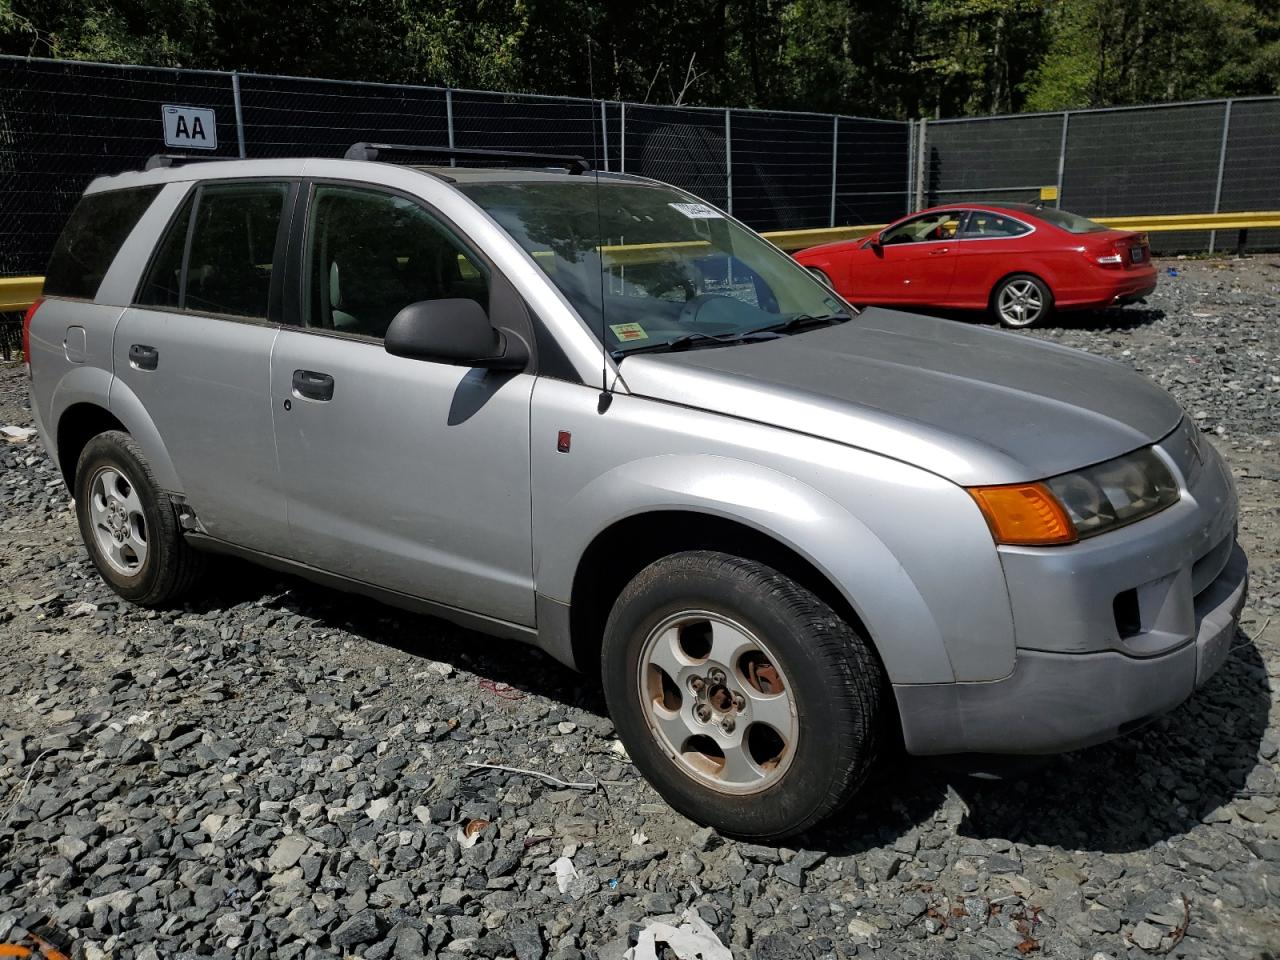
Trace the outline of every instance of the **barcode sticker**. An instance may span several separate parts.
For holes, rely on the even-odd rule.
[[[673,202],[668,205],[690,219],[722,219],[723,215],[710,206],[701,203],[691,202]]]

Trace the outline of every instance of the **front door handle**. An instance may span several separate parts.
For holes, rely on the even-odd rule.
[[[152,346],[141,344],[132,344],[129,348],[128,355],[130,363],[134,368],[142,370],[156,370],[158,363],[158,349]]]
[[[930,255],[933,256],[941,255],[949,253],[949,247],[941,247],[943,248],[935,249],[930,251]]]
[[[318,401],[329,401],[333,398],[335,382],[333,377],[325,373],[305,370],[294,370],[292,380],[293,393],[298,397]]]

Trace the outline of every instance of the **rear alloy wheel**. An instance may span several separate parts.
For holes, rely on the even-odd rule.
[[[1033,325],[1045,317],[1052,308],[1052,294],[1042,281],[1030,274],[1020,274],[1005,279],[997,288],[992,298],[994,311],[998,319],[1005,325],[1012,328],[1025,328]]]
[[[685,815],[728,834],[762,841],[779,839],[817,825],[854,796],[875,759],[881,738],[883,677],[870,644],[826,603],[796,582],[764,564],[721,553],[698,551],[667,556],[641,571],[620,594],[607,623],[601,661],[606,698],[621,739],[638,768],[670,804]]]
[[[103,579],[122,597],[141,605],[161,605],[178,597],[188,590],[203,567],[203,557],[184,540],[172,500],[158,488],[146,459],[132,437],[122,431],[107,431],[92,438],[85,446],[77,463],[75,479],[75,507],[82,537],[89,554]]]

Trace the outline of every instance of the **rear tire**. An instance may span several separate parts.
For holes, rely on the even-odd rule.
[[[1043,321],[1053,310],[1053,295],[1048,286],[1036,276],[1029,274],[1016,274],[1002,280],[992,293],[991,308],[996,318],[1006,327],[1024,329]]]
[[[668,803],[683,814],[727,834],[760,841],[774,841],[811,828],[844,806],[862,785],[879,751],[883,730],[883,673],[868,641],[811,591],[764,564],[716,552],[700,551],[672,555],[647,566],[621,591],[608,620],[601,657],[606,700],[621,738],[637,766]]]
[[[132,436],[120,431],[107,431],[92,438],[80,454],[75,473],[75,501],[77,518],[85,547],[103,579],[119,596],[143,606],[163,605],[187,592],[203,569],[203,556],[189,546],[181,532],[174,503],[159,488],[145,458]]]

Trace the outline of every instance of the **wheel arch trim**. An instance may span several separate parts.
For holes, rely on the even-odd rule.
[[[75,463],[61,463],[61,439],[69,425],[66,417],[78,417],[78,411],[98,410],[114,419],[130,434],[146,456],[157,484],[166,491],[182,493],[182,484],[153,421],[135,394],[108,370],[85,366],[70,371],[60,381],[53,394],[50,405],[50,429],[54,457],[61,472],[71,485]]]
[[[816,572],[862,622],[890,677],[897,682],[951,682],[955,677],[941,630],[920,591],[892,552],[869,528],[838,503],[791,476],[748,462],[707,454],[671,454],[628,462],[596,478],[565,504],[550,528],[572,531],[572,535],[555,537],[538,553],[535,577],[541,597],[564,604],[583,603],[581,574],[601,544],[644,517],[682,515],[735,525],[799,558]],[[571,637],[543,637],[547,649],[572,650]]]

